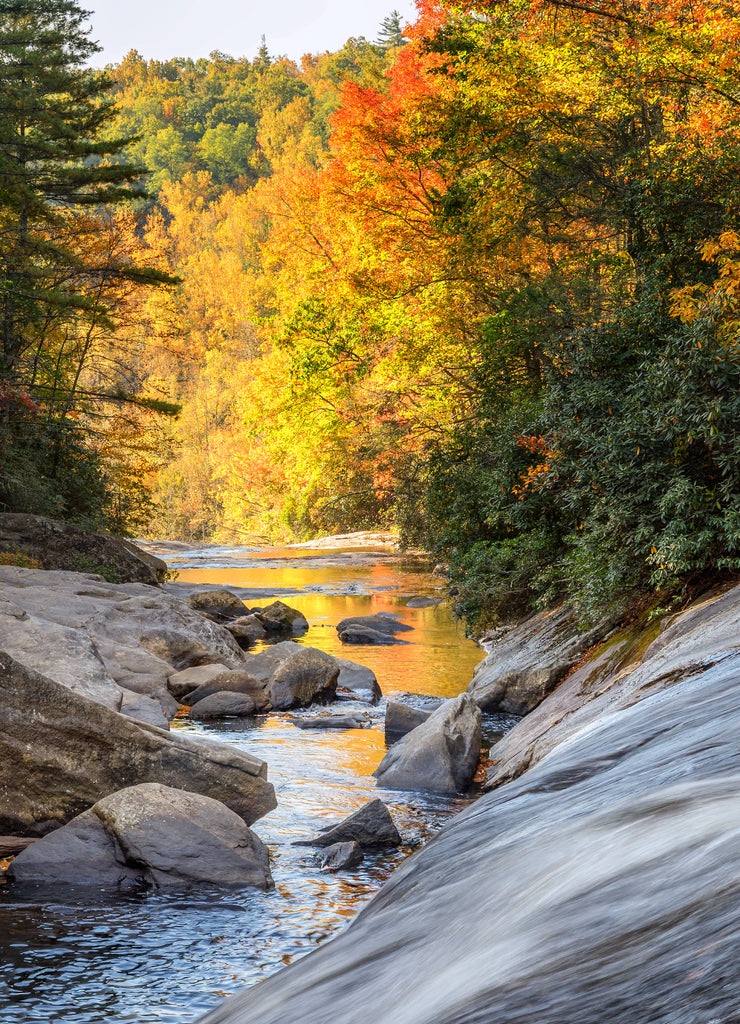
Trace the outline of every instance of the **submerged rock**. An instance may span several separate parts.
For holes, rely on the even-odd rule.
[[[354,868],[363,862],[363,853],[360,844],[354,841],[333,844],[318,854],[316,859],[323,870],[333,871]]]
[[[338,843],[356,842],[361,848],[369,848],[390,846],[394,847],[400,845],[402,841],[386,805],[376,798],[364,805],[337,825],[326,827],[316,838],[297,844],[328,847]]]
[[[430,791],[447,794],[463,793],[468,790],[480,758],[481,740],[481,712],[469,695],[463,694],[446,702],[430,715],[428,719],[408,733],[390,748],[374,773],[379,784],[388,788]]]
[[[45,836],[19,855],[11,865],[7,876],[18,885],[54,885],[65,884],[128,887],[134,886],[164,888],[205,884],[267,888],[272,885],[267,849],[235,813],[209,797],[150,783],[120,790],[103,799],[63,827]]]
[[[442,598],[438,598],[427,596],[415,596],[406,602],[406,607],[413,608],[425,608],[439,605],[442,601]]]
[[[86,698],[14,661],[0,652],[0,833],[36,834],[65,823],[111,792],[143,782],[157,782],[219,799],[250,824],[277,806],[273,786],[266,781],[267,764],[248,754],[215,742],[192,740],[137,721]]]

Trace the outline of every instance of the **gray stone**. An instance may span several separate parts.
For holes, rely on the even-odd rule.
[[[348,624],[339,631],[339,639],[343,644],[354,645],[396,645],[405,644],[408,642],[397,638],[388,632],[376,630],[366,625],[354,624]]]
[[[364,805],[341,822],[322,830],[320,834],[312,840],[299,844],[328,847],[337,843],[356,842],[363,848],[392,847],[400,845],[402,841],[386,805],[376,798]]]
[[[326,715],[291,719],[292,723],[299,728],[304,730],[317,729],[333,729],[340,730],[361,729],[367,727],[371,724],[369,720],[358,715]]]
[[[252,612],[268,633],[291,633],[295,635],[303,634],[308,628],[308,623],[302,613],[278,600],[267,606],[252,608]]]
[[[410,631],[414,628],[403,621],[397,616],[392,613],[381,613],[363,616],[353,616],[345,618],[338,623],[336,628],[340,634],[350,627],[360,627],[392,635],[398,632]]]
[[[213,677],[193,691],[184,695],[181,699],[183,704],[191,706],[197,705],[202,700],[222,691],[249,696],[255,709],[262,711],[268,710],[271,706],[263,685],[259,682],[249,673],[243,670],[226,670]]]
[[[480,757],[481,741],[481,713],[472,698],[465,693],[445,703],[430,715],[427,721],[419,725],[390,747],[374,774],[380,785],[388,788],[429,791],[447,794],[464,793],[470,786]]]
[[[220,691],[205,697],[192,707],[189,716],[192,720],[201,721],[232,717],[249,717],[256,713],[255,701],[249,696],[243,693],[234,693],[227,691]]]
[[[482,711],[525,715],[538,705],[555,687],[589,647],[605,636],[614,625],[614,619],[607,618],[587,632],[579,632],[575,615],[570,607],[563,606],[531,616],[513,626],[500,628],[491,636],[492,650],[477,667],[468,690]]]
[[[415,596],[405,603],[407,608],[425,608],[439,605],[442,601],[442,599],[428,596]]]
[[[0,652],[0,833],[32,834],[54,822],[64,824],[112,791],[143,782],[156,782],[207,795],[222,801],[250,824],[276,806],[273,786],[266,781],[267,765],[255,757],[219,743],[198,742],[128,718],[78,694],[14,661]]]
[[[190,594],[185,599],[190,607],[199,612],[224,619],[235,619],[245,615],[245,605],[240,598],[227,589],[213,589],[200,591]]]
[[[348,842],[336,843],[327,848],[317,855],[316,859],[323,870],[332,872],[356,867],[363,862],[363,854],[361,846],[356,842]]]
[[[335,695],[339,669],[334,658],[313,648],[300,648],[299,652],[293,654],[281,662],[267,684],[266,689],[270,701],[273,707],[281,710],[310,704],[314,702],[331,700]]]
[[[388,701],[386,708],[384,730],[385,746],[391,746],[405,735],[427,720],[432,712],[418,709],[396,701]]]
[[[197,666],[208,665],[213,662],[214,654],[213,649],[189,633],[167,629],[157,629],[141,634],[140,643],[149,651],[158,658],[169,663],[178,670]]]
[[[37,561],[44,570],[69,570],[93,574],[108,573],[119,582],[137,582],[156,585],[164,579],[167,569],[166,563],[129,542],[109,535],[92,534],[66,523],[30,514],[0,513],[0,552],[21,553]]]
[[[382,697],[382,692],[374,672],[370,669],[343,658],[335,658],[340,670],[337,682],[337,687],[352,691],[353,695],[372,704],[377,704]]]
[[[222,663],[196,666],[168,675],[167,686],[171,694],[179,701],[187,694],[191,693],[198,688],[213,679],[222,676],[227,669]]]
[[[292,641],[282,641],[267,648],[256,655],[245,655],[244,668],[260,682],[267,683],[282,663],[290,657],[299,653],[307,648]]]
[[[162,707],[159,701],[145,695],[123,690],[122,704],[120,709],[121,713],[136,720],[155,726],[164,730],[169,730],[169,722],[163,711]]]
[[[259,620],[255,614],[248,614],[250,615],[241,616],[232,622],[226,624],[226,628],[241,646],[248,646],[257,641],[267,636],[267,631]]]
[[[97,802],[93,807],[62,828],[39,840],[16,858],[9,873],[11,880],[21,884],[101,884],[121,886],[125,880],[156,888],[185,887],[197,884],[267,888],[272,885],[267,849],[234,812],[209,797],[150,783],[122,789]]]

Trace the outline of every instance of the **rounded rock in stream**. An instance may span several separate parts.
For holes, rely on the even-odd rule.
[[[362,847],[355,841],[334,843],[317,855],[316,860],[324,871],[334,871],[353,868],[362,863],[363,859]]]
[[[247,694],[225,691],[220,691],[211,694],[198,701],[189,714],[190,719],[196,721],[205,721],[233,717],[251,717],[257,712],[254,700]]]

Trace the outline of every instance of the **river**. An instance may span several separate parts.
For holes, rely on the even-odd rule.
[[[383,723],[385,699],[409,692],[447,698],[464,690],[484,652],[465,636],[445,602],[427,608],[407,608],[411,595],[442,596],[439,579],[385,547],[359,547],[349,538],[345,546],[270,548],[164,545],[158,550],[179,575],[170,588],[184,593],[196,586],[227,585],[254,607],[279,597],[305,614],[310,629],[298,642],[365,664],[374,670],[385,696],[377,707],[343,702],[341,710],[361,710],[371,718],[371,728],[346,732],[301,730],[279,713],[237,724],[236,720],[207,726],[176,720],[174,728],[207,735],[249,751],[267,761],[279,808],[255,824],[254,831],[269,845],[275,888],[269,892],[199,891],[127,895],[103,901],[96,893],[60,891],[52,901],[17,897],[0,885],[0,949],[4,985],[0,989],[0,1023],[93,1024],[100,1021],[137,1024],[190,1024],[223,996],[259,981],[337,932],[385,881],[395,866],[470,801],[389,791],[376,786],[371,774],[384,754]],[[322,872],[313,861],[315,850],[293,843],[338,820],[377,795],[387,803],[404,840],[402,849],[368,856],[360,868],[336,874]],[[345,616],[383,611],[400,614],[414,630],[400,635],[409,643],[390,647],[341,647],[334,625]],[[509,728],[513,719],[488,720],[490,732]]]

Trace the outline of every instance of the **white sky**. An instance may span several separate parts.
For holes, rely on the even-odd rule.
[[[349,36],[363,36],[372,41],[376,37],[381,20],[396,8],[404,21],[414,21],[415,15],[414,0],[263,0],[259,3],[254,0],[81,0],[80,6],[91,11],[92,37],[102,45],[104,51],[91,62],[98,66],[119,61],[132,48],[146,58],[166,59],[174,56],[200,58],[216,49],[235,57],[255,57],[263,33],[272,56],[285,54],[296,61],[305,53],[339,49]]]

